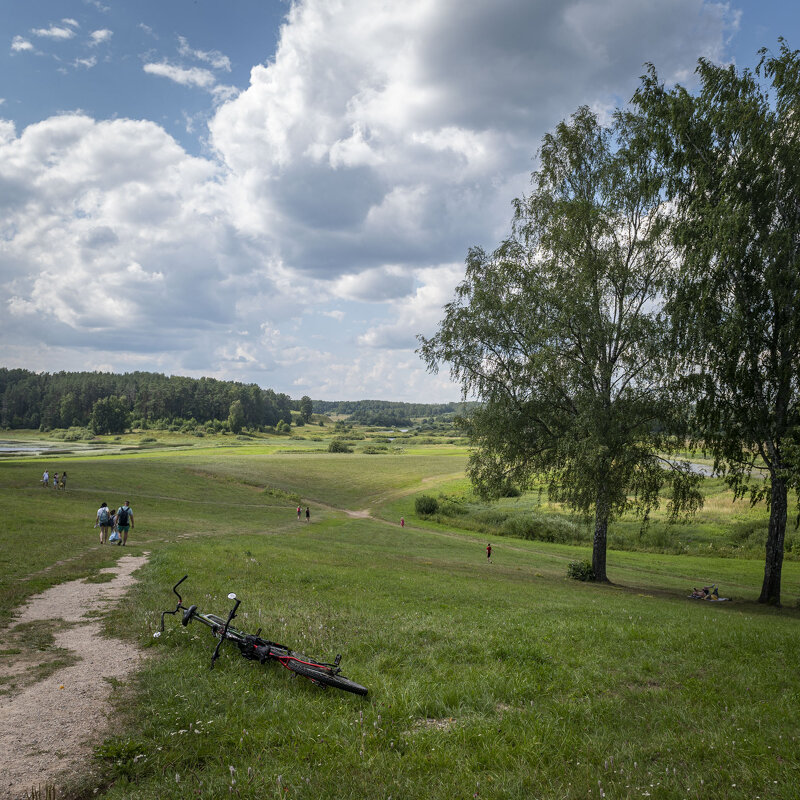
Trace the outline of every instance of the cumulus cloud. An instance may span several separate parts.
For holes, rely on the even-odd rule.
[[[17,52],[32,51],[34,48],[31,42],[25,39],[24,37],[18,35],[13,38],[11,46],[11,52]]]
[[[75,34],[74,28],[52,25],[48,28],[31,29],[31,33],[38,37],[56,40],[65,40],[73,38]],[[71,20],[66,20],[63,22],[75,22]]]
[[[222,332],[238,318],[239,293],[268,292],[280,303],[280,292],[273,285],[256,250],[233,234],[219,189],[217,167],[208,160],[190,157],[155,123],[120,120],[99,123],[81,115],[64,115],[26,128],[18,137],[8,130],[0,143],[0,204],[3,218],[0,240],[0,262],[5,279],[2,288],[6,320],[0,324],[3,333],[27,331],[32,341],[85,347],[93,340],[104,349],[139,352],[192,350],[203,340],[213,353]],[[42,326],[42,309],[47,308],[47,325]]]
[[[75,65],[81,67],[89,69],[94,67],[97,62],[97,58],[94,56],[86,58],[79,58],[75,60]]]
[[[576,0],[548,5],[510,0],[469,4],[412,0],[399,6],[366,4],[358,0],[310,0],[292,5],[273,61],[252,68],[250,86],[218,111],[211,124],[212,145],[231,171],[230,180],[241,211],[238,222],[245,233],[270,237],[286,261],[312,277],[334,279],[347,297],[353,286],[344,276],[400,264],[408,270],[462,258],[468,245],[494,237],[511,197],[523,190],[541,134],[584,102],[610,108],[632,93],[645,60],[653,60],[668,77],[694,66],[698,54],[718,58],[734,19],[727,6],[692,0],[667,0],[656,5],[629,0]]]
[[[94,30],[90,35],[90,46],[96,46],[102,43],[109,41],[113,35],[113,31],[109,29]]]
[[[607,110],[631,96],[645,61],[655,62],[662,77],[686,79],[700,55],[723,60],[726,38],[739,21],[725,3],[679,0],[648,4],[633,0],[568,0],[555,4],[500,0],[473,2],[410,0],[402,4],[378,4],[357,0],[300,0],[290,6],[274,57],[252,68],[249,87],[218,107],[210,124],[209,157],[190,157],[157,123],[129,120],[98,122],[77,113],[45,120],[18,133],[10,123],[0,123],[0,281],[0,338],[7,352],[32,368],[54,368],[28,341],[63,354],[62,367],[154,368],[245,379],[321,397],[454,398],[447,376],[427,376],[414,351],[417,333],[432,334],[460,276],[469,245],[494,246],[507,231],[511,199],[525,190],[541,135],[583,103]],[[221,52],[196,50],[179,38],[180,63],[146,63],[145,72],[212,95],[220,103],[236,91],[216,80],[231,64]],[[74,27],[64,23],[34,33],[57,40],[74,36]],[[16,37],[11,50],[33,49],[26,39]]]

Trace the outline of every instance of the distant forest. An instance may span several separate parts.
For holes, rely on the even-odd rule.
[[[436,418],[465,412],[466,406],[471,405],[462,403],[433,404],[411,403],[372,400],[350,401],[321,401],[313,400],[314,413],[327,414],[347,415],[350,421],[371,426],[396,426],[403,427],[412,425],[412,418]]]
[[[64,428],[89,425],[96,402],[111,397],[121,397],[135,427],[137,421],[152,423],[158,420],[194,420],[199,423],[228,419],[232,403],[240,401],[244,426],[253,427],[274,426],[280,422],[291,423],[291,409],[296,405],[288,395],[261,388],[256,385],[205,378],[198,379],[145,372],[136,372],[123,374],[88,372],[33,373],[27,370],[0,368],[0,426],[7,428]]]
[[[48,429],[90,426],[98,401],[116,398],[128,413],[132,427],[154,426],[156,422],[193,420],[197,423],[228,420],[234,403],[243,427],[258,428],[292,423],[292,412],[301,410],[302,401],[257,385],[206,378],[193,378],[146,372],[135,372],[122,374],[91,372],[34,373],[28,370],[0,368],[0,428]],[[413,418],[435,418],[464,412],[467,405],[462,403],[428,404],[365,400],[359,401],[313,401],[313,413],[347,415],[352,422],[368,425],[410,426]]]

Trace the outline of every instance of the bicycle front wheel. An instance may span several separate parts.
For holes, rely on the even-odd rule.
[[[327,667],[302,661],[290,657],[285,664],[288,669],[317,683],[353,693],[364,697],[368,692],[367,688],[341,675],[335,674]]]

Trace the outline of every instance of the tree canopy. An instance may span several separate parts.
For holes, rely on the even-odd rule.
[[[642,128],[662,161],[668,178],[668,196],[673,204],[673,237],[682,265],[669,289],[669,308],[676,327],[675,352],[683,356],[683,371],[690,376],[697,402],[695,420],[698,439],[714,453],[717,469],[724,472],[740,497],[748,493],[753,501],[763,498],[771,505],[761,602],[779,604],[789,487],[800,488],[800,465],[797,444],[800,433],[800,103],[800,55],[781,42],[778,56],[764,52],[755,72],[700,60],[697,70],[701,88],[694,94],[679,86],[667,91],[651,65],[633,101],[644,121]],[[759,460],[766,466],[767,480],[750,480]]]
[[[580,512],[595,514],[592,567],[597,580],[606,580],[607,525],[615,515],[633,506],[645,517],[659,502],[659,490],[667,481],[673,484],[672,515],[698,507],[697,477],[684,465],[661,459],[678,441],[664,429],[672,414],[669,392],[673,384],[667,359],[669,327],[658,301],[671,267],[671,254],[665,235],[668,220],[660,200],[660,178],[647,150],[638,148],[629,117],[620,114],[611,127],[604,127],[585,106],[544,138],[531,196],[516,200],[512,234],[491,255],[476,247],[469,251],[465,275],[433,339],[421,338],[421,355],[433,371],[446,362],[466,397],[476,396],[485,403],[469,417],[468,430],[474,446],[467,471],[479,494],[498,497],[510,483],[526,486],[545,477],[551,497]]]

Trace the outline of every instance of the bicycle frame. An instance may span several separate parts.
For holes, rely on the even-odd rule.
[[[235,617],[241,601],[232,593],[227,597],[235,603],[224,620],[215,614],[200,612],[196,605],[184,606],[178,588],[189,576],[185,575],[173,586],[173,592],[179,599],[174,611],[164,611],[161,615],[160,631],[153,635],[157,638],[164,630],[165,615],[175,615],[182,611],[181,624],[186,627],[192,620],[197,620],[211,629],[212,633],[218,640],[211,658],[210,669],[218,658],[222,642],[226,640],[236,645],[243,657],[263,663],[269,660],[276,661],[289,671],[303,675],[316,684],[323,687],[331,686],[362,695],[367,695],[367,689],[342,676],[339,666],[342,655],[337,655],[333,663],[314,660],[293,651],[287,646],[260,638],[260,627],[254,636],[231,627],[230,623]]]

